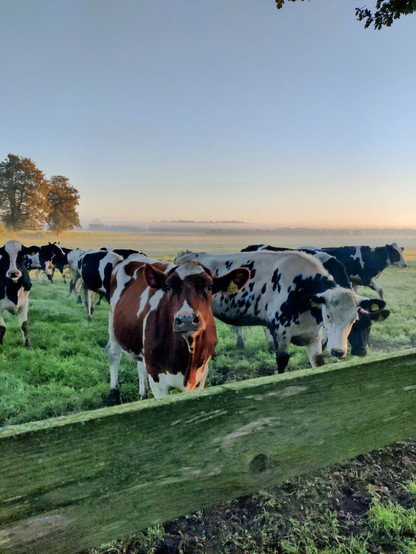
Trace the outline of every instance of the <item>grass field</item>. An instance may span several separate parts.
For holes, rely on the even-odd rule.
[[[416,553],[416,443],[412,441],[292,482],[271,491],[265,491],[219,508],[205,511],[153,529],[128,542],[116,543],[104,548],[99,552],[133,552],[140,553],[185,552],[286,553],[305,552],[350,553],[379,552]],[[86,321],[85,307],[76,304],[74,295],[68,299],[68,289],[59,277],[53,285],[44,278],[41,282],[33,279],[29,315],[31,350],[22,349],[17,319],[6,314],[7,331],[4,344],[0,349],[0,425],[14,424],[102,407],[109,388],[109,373],[106,353],[108,305],[97,306],[91,324]],[[416,248],[408,247],[405,253],[410,266],[405,269],[387,268],[379,278],[391,315],[384,323],[372,325],[369,358],[380,352],[391,352],[416,346]],[[218,322],[219,344],[211,364],[207,386],[274,372],[274,357],[269,351],[261,328],[245,328],[246,345],[243,350],[236,350],[234,329]],[[137,237],[78,234],[60,240],[64,246],[92,247],[111,246],[136,247],[155,257],[171,258],[182,248],[218,251],[235,250],[253,241],[240,237],[181,237],[159,236],[137,244]],[[136,365],[123,356],[120,379],[123,402],[138,399]],[[308,367],[306,352],[303,348],[292,347],[289,371]],[[45,244],[45,237],[31,236],[18,237],[26,244]],[[360,293],[375,295],[366,289],[360,289]]]

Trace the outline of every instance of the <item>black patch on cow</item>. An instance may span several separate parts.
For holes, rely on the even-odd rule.
[[[229,271],[231,268],[233,264],[233,262],[231,261],[226,261],[225,264],[226,269]]]
[[[272,285],[273,285],[272,289],[274,292],[277,288],[278,293],[282,292],[281,291],[281,287],[280,283],[282,275],[281,274],[279,271],[279,269],[275,269],[272,276]]]
[[[110,284],[113,267],[112,263],[107,263],[104,269],[104,280],[103,284],[105,289],[105,297],[108,302],[110,302]]]
[[[387,254],[389,259],[392,264],[399,262],[401,258],[401,256],[397,249],[391,245],[386,245]]]
[[[261,294],[264,295],[266,291],[267,287],[267,283],[264,283],[264,284],[261,290]]]
[[[298,323],[301,314],[309,310],[312,314],[318,323],[322,321],[321,312],[318,308],[311,308],[308,297],[325,292],[326,290],[334,288],[336,285],[334,281],[326,276],[321,274],[316,274],[306,278],[301,275],[297,275],[293,280],[295,287],[288,295],[287,299],[281,306],[280,311],[275,314],[276,320],[279,324],[285,327],[289,327],[293,323]]]

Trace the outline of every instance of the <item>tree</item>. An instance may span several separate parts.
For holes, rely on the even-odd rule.
[[[6,229],[14,231],[25,229],[39,229],[45,224],[46,216],[48,183],[43,174],[29,158],[24,158],[17,155],[10,154],[0,165],[0,218],[4,223]]]
[[[416,12],[416,0],[377,0],[374,13],[366,7],[360,8],[356,8],[356,16],[359,21],[365,21],[365,29],[373,25],[375,29],[379,30],[383,27],[387,27],[391,26],[395,19],[399,19],[401,15],[407,15]],[[285,0],[275,0],[277,8],[280,9],[284,6]],[[293,2],[298,0],[288,0]]]
[[[63,231],[81,227],[79,216],[77,212],[80,197],[78,190],[69,184],[68,177],[59,176],[52,176],[49,183],[48,198],[48,211],[47,222],[49,229],[55,231],[59,234]]]

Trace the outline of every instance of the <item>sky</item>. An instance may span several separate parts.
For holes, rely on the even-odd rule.
[[[381,31],[366,29],[355,17],[355,8],[364,5],[361,0],[289,2],[279,11],[272,0],[0,0],[0,160],[11,153],[32,159],[45,176],[65,175],[80,194],[79,215],[84,226],[97,219],[106,224],[134,224],[164,220],[239,220],[255,225],[275,226],[416,228],[416,14],[404,17]],[[366,3],[372,9],[376,1]]]

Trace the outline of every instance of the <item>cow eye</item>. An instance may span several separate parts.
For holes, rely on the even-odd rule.
[[[209,285],[205,287],[205,291],[208,292],[212,292],[213,288],[213,286],[211,285]]]
[[[165,293],[168,293],[172,291],[171,287],[167,286],[166,285],[163,289]]]

